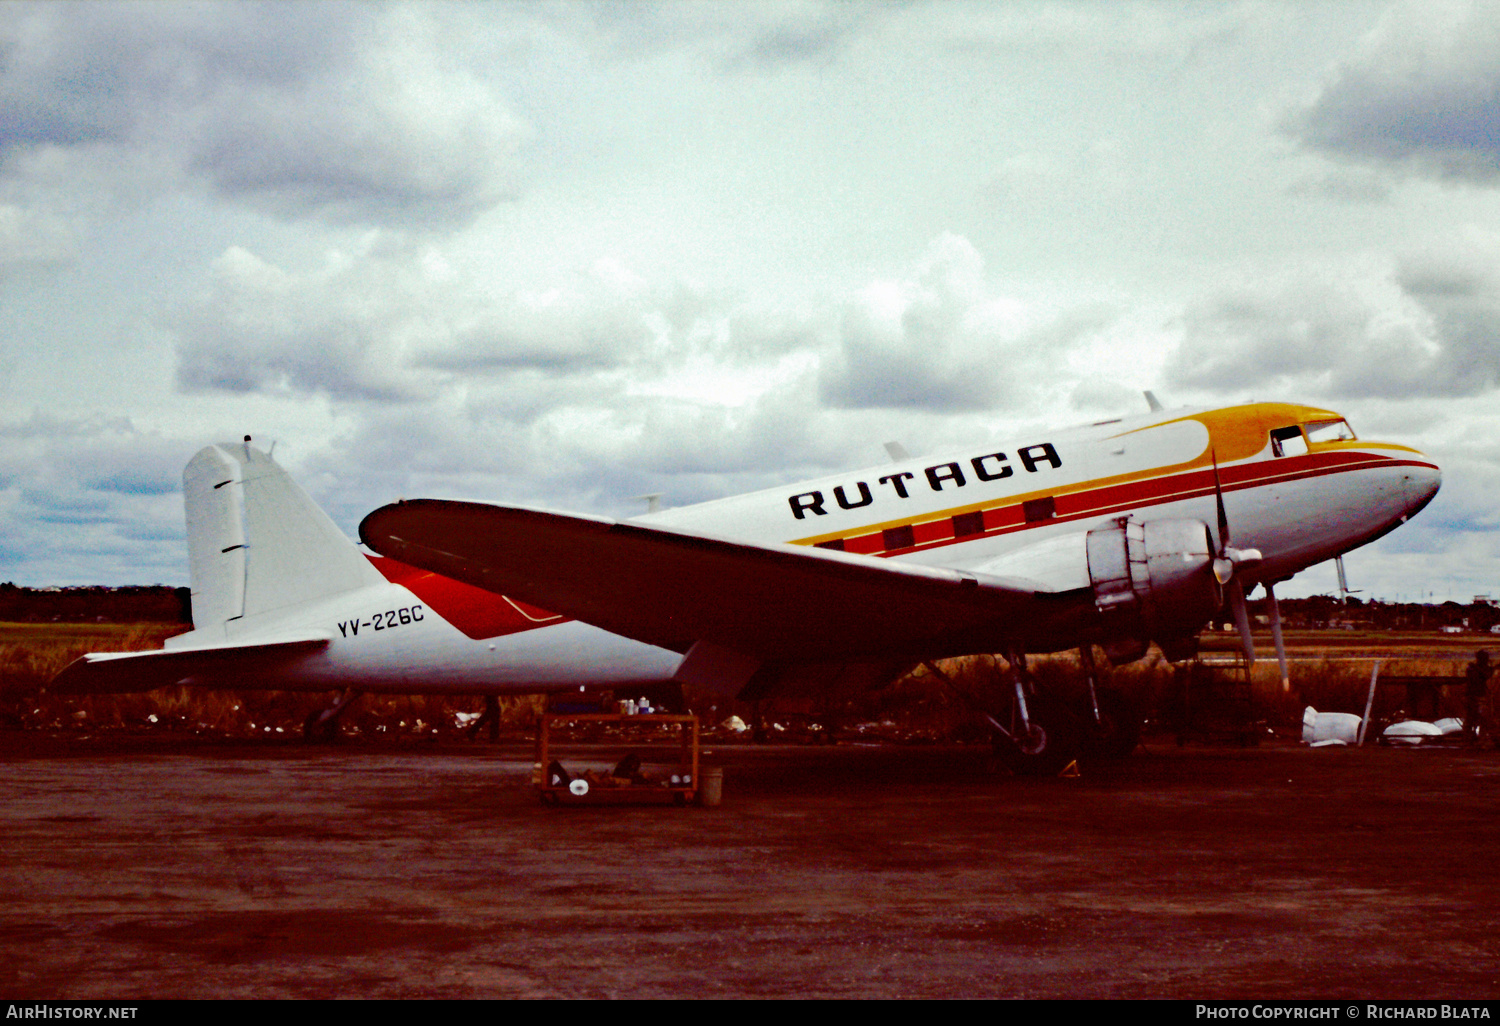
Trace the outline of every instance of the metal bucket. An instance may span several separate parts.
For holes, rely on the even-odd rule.
[[[705,767],[700,770],[700,780],[697,795],[698,804],[704,807],[716,807],[720,805],[722,799],[723,785],[723,767]]]

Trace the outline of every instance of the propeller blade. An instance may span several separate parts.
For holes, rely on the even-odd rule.
[[[1252,548],[1240,549],[1230,546],[1230,528],[1216,456],[1214,452],[1213,461],[1216,506],[1219,532],[1219,550],[1213,562],[1213,572],[1220,585],[1227,585],[1241,568],[1253,568],[1260,563],[1263,557],[1260,550]]]
[[[1265,588],[1268,600],[1271,630],[1280,669],[1283,692],[1288,692],[1290,688],[1288,668],[1282,630],[1282,623],[1279,611],[1279,605],[1274,593],[1273,587],[1270,583],[1266,583]]]
[[[1255,660],[1255,650],[1249,620],[1244,588],[1242,583],[1235,579],[1226,590],[1227,596],[1238,628],[1243,649],[1248,663],[1253,664]]]
[[[1211,450],[1215,489],[1215,496],[1219,533],[1219,551],[1212,565],[1214,576],[1224,590],[1226,599],[1233,613],[1247,662],[1252,665],[1255,661],[1255,652],[1247,608],[1244,582],[1236,571],[1242,566],[1254,568],[1264,558],[1258,549],[1237,549],[1230,546],[1230,528],[1217,459],[1216,450]],[[1280,647],[1279,620],[1277,626],[1278,652],[1283,654],[1283,678],[1285,674],[1284,653]]]
[[[1229,525],[1226,508],[1224,503],[1222,487],[1215,449],[1211,453],[1213,465],[1215,488],[1215,494],[1219,533],[1219,543],[1221,554],[1229,545]]]

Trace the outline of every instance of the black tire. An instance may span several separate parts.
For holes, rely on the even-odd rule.
[[[1028,699],[1030,730],[1026,737],[997,738],[996,753],[1004,764],[1015,774],[1025,776],[1056,776],[1079,756],[1079,728],[1075,717],[1064,705],[1044,696],[1034,696]]]
[[[1080,747],[1082,755],[1092,760],[1115,761],[1128,757],[1139,744],[1143,723],[1138,707],[1123,693],[1115,689],[1097,689],[1096,694],[1099,711],[1099,721],[1095,721],[1092,708],[1086,709],[1080,719],[1081,732]]]

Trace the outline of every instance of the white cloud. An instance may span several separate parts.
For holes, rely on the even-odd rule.
[[[663,332],[660,316],[654,316],[650,297],[642,295],[637,282],[611,262],[604,262],[565,285],[540,291],[520,290],[507,295],[472,294],[462,310],[452,316],[451,344],[430,351],[420,360],[424,365],[455,374],[481,374],[528,368],[555,370],[613,367],[650,354]]]
[[[321,393],[340,398],[385,401],[409,400],[432,394],[430,384],[408,369],[408,353],[442,329],[427,322],[433,305],[420,276],[409,275],[406,267],[373,256],[354,260],[342,252],[332,252],[324,266],[303,276],[289,273],[236,246],[214,262],[211,294],[174,326],[179,338],[178,382],[184,389],[309,395]]]
[[[1312,266],[1221,292],[1189,304],[1182,318],[1183,338],[1167,365],[1168,380],[1179,385],[1225,391],[1233,389],[1289,390],[1298,394],[1331,399],[1477,395],[1492,391],[1500,381],[1500,280],[1477,254],[1465,256],[1463,247],[1449,246],[1438,263],[1429,256],[1410,256],[1387,265],[1332,269]]]
[[[209,179],[220,192],[290,216],[313,214],[337,221],[370,222],[416,227],[461,223],[514,194],[515,154],[529,132],[491,82],[450,59],[445,49],[451,42],[418,7],[358,9],[350,29],[350,53],[329,69],[299,68],[296,75],[280,79],[248,75],[223,81],[210,100],[183,111],[191,143],[189,166]],[[284,26],[287,31],[303,31],[292,17]]]
[[[78,235],[75,225],[51,211],[26,208],[16,204],[0,203],[0,274],[9,266],[58,264],[72,258],[77,251]]]
[[[563,3],[544,8],[540,14],[602,55],[618,59],[646,58],[679,49],[708,58],[718,70],[730,72],[757,71],[832,60],[863,36],[877,32],[887,19],[901,15],[903,4],[891,0],[851,3],[841,0],[778,0],[749,4],[693,3],[645,4],[618,0],[594,5]]]
[[[1394,5],[1368,37],[1356,55],[1341,64],[1307,107],[1288,118],[1286,129],[1306,145],[1338,159],[1387,166],[1405,172],[1490,186],[1500,180],[1500,11],[1493,3],[1454,0],[1425,2]]]
[[[24,418],[0,421],[0,577],[11,567],[46,573],[44,583],[81,584],[120,578],[174,583],[185,574],[185,560],[181,553],[184,534],[180,493],[181,467],[194,449],[187,444],[137,429],[126,417],[96,417],[85,420],[62,419],[37,411]]]
[[[495,85],[475,68],[451,60],[453,41],[443,21],[423,7],[325,4],[245,4],[224,5],[7,4],[0,12],[0,153],[11,176],[25,172],[24,156],[43,150],[66,153],[74,164],[110,159],[155,177],[179,175],[205,184],[226,198],[288,217],[420,227],[451,227],[515,194],[516,151],[529,133]]]
[[[1025,313],[1018,302],[988,295],[982,258],[969,241],[956,235],[946,234],[934,240],[910,279],[872,283],[843,305],[838,351],[823,370],[822,399],[837,407],[906,407],[926,409],[977,409],[1007,398],[1007,384],[1030,356],[1017,345],[1025,327]]]

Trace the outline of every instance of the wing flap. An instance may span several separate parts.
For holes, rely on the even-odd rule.
[[[425,499],[399,502],[374,511],[361,523],[360,536],[371,549],[399,560],[563,614],[636,640],[685,653],[701,640],[761,661],[823,659],[932,648],[946,638],[982,629],[1035,610],[1035,591],[1023,584],[989,576],[801,546],[751,544],[646,525],[491,504]]]
[[[246,678],[262,678],[291,660],[327,647],[332,637],[325,632],[307,632],[268,641],[189,648],[85,654],[64,668],[46,687],[50,692],[68,694],[139,692],[170,686],[190,680],[206,684],[221,678],[243,688]]]

